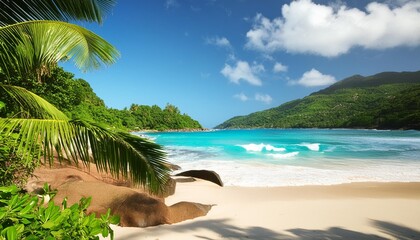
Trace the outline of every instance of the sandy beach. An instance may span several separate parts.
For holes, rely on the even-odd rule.
[[[185,183],[178,183],[175,195],[166,198],[166,204],[170,205],[182,201],[188,201],[214,205],[208,215],[176,224],[145,228],[125,228],[114,226],[116,240],[145,239],[162,240],[195,239],[300,239],[420,239],[420,183],[356,183],[328,186],[276,187],[265,188],[233,187],[221,187],[209,182],[199,180],[195,182]]]

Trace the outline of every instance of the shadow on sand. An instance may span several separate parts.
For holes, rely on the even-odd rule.
[[[281,240],[343,240],[347,239],[368,240],[399,239],[406,240],[420,239],[420,232],[416,230],[407,227],[384,221],[372,220],[370,224],[381,232],[389,236],[388,238],[376,235],[346,229],[338,227],[334,227],[323,230],[303,229],[299,228],[286,230],[282,233],[277,232],[272,230],[260,227],[256,227],[242,228],[229,224],[229,219],[221,219],[219,220],[209,220],[195,221],[190,223],[167,226],[155,228],[149,228],[143,229],[135,233],[121,237],[116,236],[116,240],[127,240],[140,239],[145,236],[157,238],[158,240],[161,234],[180,233],[186,233],[191,232],[190,239],[199,239],[210,240],[229,239],[233,240],[252,239]],[[214,233],[211,235],[216,237],[209,237],[193,234],[198,230],[204,230]],[[283,234],[287,232],[290,234]]]

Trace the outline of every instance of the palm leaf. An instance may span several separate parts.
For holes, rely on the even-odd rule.
[[[0,3],[0,25],[7,25],[25,21],[38,20],[59,20],[64,21],[75,20],[92,21],[101,23],[105,14],[110,11],[111,7],[115,4],[115,0],[2,0]]]
[[[27,118],[53,119],[68,120],[67,116],[47,101],[39,96],[21,87],[8,85],[0,84],[0,91],[1,95],[6,94],[12,97],[15,102],[25,111],[20,113]]]
[[[111,130],[91,122],[80,120],[69,120],[56,108],[40,97],[23,88],[12,86],[0,85],[0,90],[3,89],[5,93],[11,95],[13,99],[19,102],[23,108],[28,108],[29,115],[41,117],[47,119],[9,118],[0,118],[0,135],[7,137],[13,134],[17,134],[18,150],[28,162],[32,160],[30,153],[34,149],[38,149],[33,154],[39,157],[43,156],[45,162],[52,164],[57,155],[59,160],[68,159],[76,163],[80,160],[86,164],[94,162],[99,171],[109,172],[116,177],[130,178],[134,183],[143,185],[155,193],[160,191],[168,179],[169,173],[168,164],[165,159],[165,154],[160,146],[152,142],[124,132]],[[32,113],[32,111],[40,111],[39,115]],[[42,148],[35,148],[38,144]]]
[[[107,172],[118,178],[121,177],[131,179],[133,183],[145,186],[153,192],[161,192],[169,176],[169,171],[168,164],[165,159],[165,154],[160,145],[154,143],[136,136],[127,134],[123,132],[110,130],[90,122],[79,120],[68,121],[64,120],[46,119],[22,119],[10,118],[8,119],[0,118],[0,135],[7,137],[11,134],[17,134],[18,144],[17,152],[24,154],[28,153],[33,149],[38,149],[36,153],[32,152],[35,155],[44,157],[44,161],[52,165],[55,154],[60,161],[67,159],[74,161],[77,165],[79,159],[86,165],[91,162],[96,164],[97,169],[102,172]],[[22,155],[28,161],[32,160],[29,154]],[[40,143],[41,148],[34,148]]]
[[[48,73],[48,69],[54,66],[61,60],[72,59],[77,67],[84,71],[100,67],[103,64],[107,65],[113,64],[119,56],[119,52],[110,44],[100,37],[92,32],[82,27],[68,23],[56,21],[31,21],[27,22],[15,24],[0,28],[0,67],[8,77],[12,77],[17,73],[22,76],[27,76],[34,73],[39,77]]]

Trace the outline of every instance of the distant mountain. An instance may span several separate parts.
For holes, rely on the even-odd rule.
[[[285,103],[277,107],[243,116],[234,117],[215,127],[220,129],[231,128],[347,128],[390,129],[420,129],[420,71],[416,72],[385,72],[366,77],[356,75],[340,81],[324,89],[303,98]]]

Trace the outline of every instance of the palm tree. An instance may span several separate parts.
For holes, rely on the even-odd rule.
[[[156,192],[161,191],[168,178],[169,171],[164,152],[160,146],[149,141],[127,133],[106,128],[94,123],[78,119],[71,119],[45,100],[24,88],[4,84],[9,79],[16,78],[23,80],[29,77],[36,77],[39,81],[61,60],[72,59],[76,66],[83,70],[87,70],[114,63],[119,56],[118,52],[113,46],[97,35],[84,28],[65,21],[74,20],[80,20],[102,22],[104,13],[114,4],[113,0],[5,0],[0,2],[0,70],[4,75],[6,79],[0,79],[0,111],[4,104],[4,99],[6,95],[17,103],[23,111],[21,115],[10,118],[0,118],[0,134],[5,137],[13,133],[17,133],[19,142],[17,151],[22,154],[24,158],[30,161],[29,153],[35,144],[41,145],[36,154],[51,164],[57,154],[59,160],[70,159],[76,162],[80,160],[85,164],[92,162],[96,164],[98,170],[108,172],[118,177],[128,177],[135,183],[147,186],[151,191]]]

